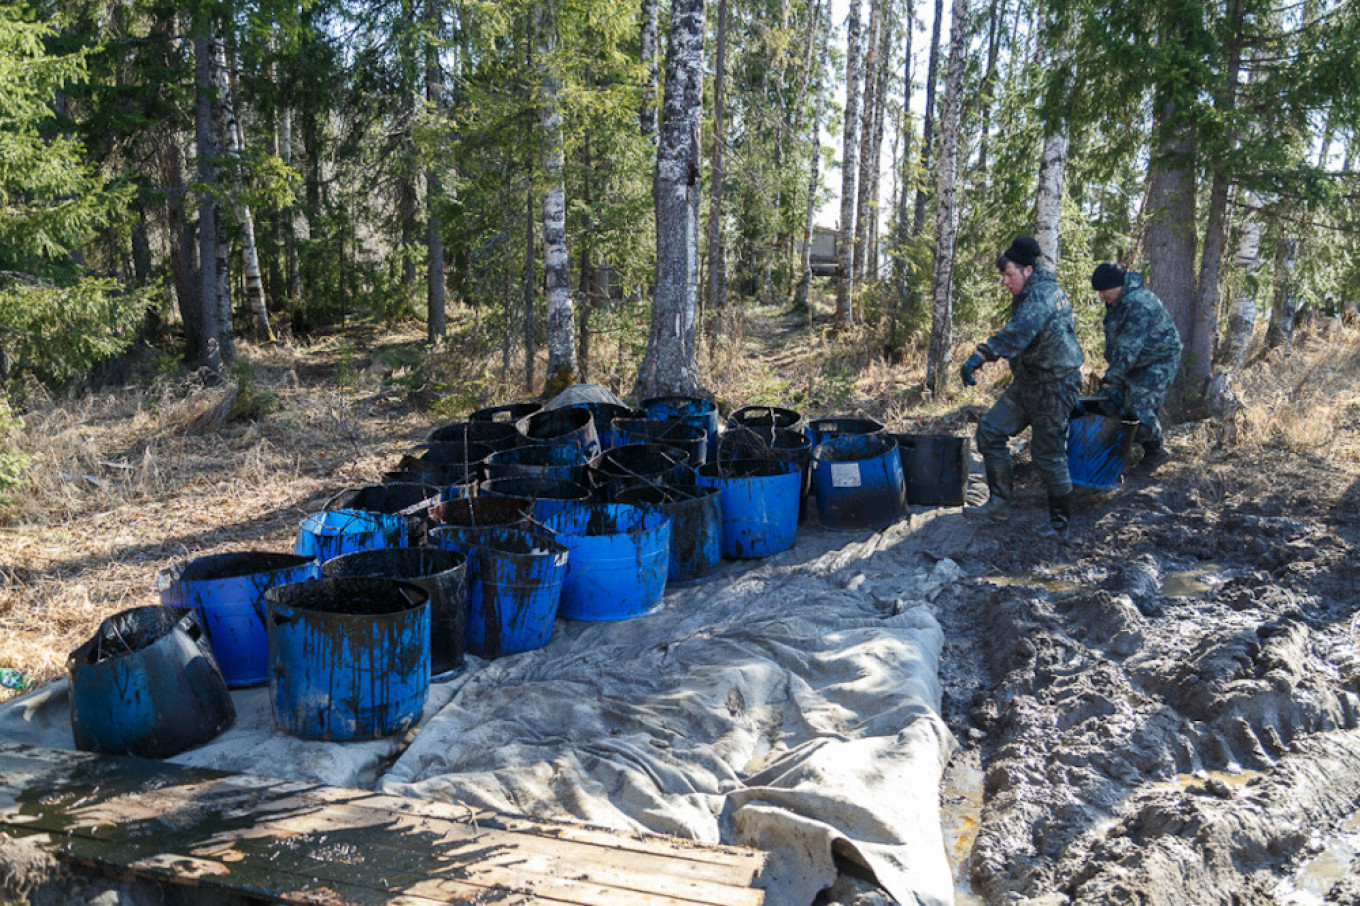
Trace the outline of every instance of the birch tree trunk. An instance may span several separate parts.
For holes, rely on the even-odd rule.
[[[1055,266],[1060,256],[1059,241],[1059,223],[1068,147],[1067,127],[1065,122],[1045,137],[1040,162],[1036,200],[1035,236],[1046,263],[1051,269]]]
[[[856,211],[856,178],[858,174],[858,151],[860,75],[860,0],[849,0],[849,13],[847,23],[846,84],[846,101],[843,118],[842,173],[838,259],[835,325],[842,330],[852,324],[854,315],[852,292],[853,288]]]
[[[541,81],[539,95],[545,189],[543,201],[543,250],[545,277],[546,328],[548,355],[545,395],[552,396],[576,382],[578,373],[566,230],[562,119],[559,99],[560,85],[555,69],[557,44],[555,11],[550,3],[537,7],[540,48]]]
[[[820,170],[821,156],[820,131],[825,109],[827,89],[823,79],[818,78],[810,136],[811,148],[808,189],[801,256],[800,277],[795,293],[794,309],[807,312],[807,322],[811,325],[813,312],[809,300],[809,289],[812,276],[811,259],[815,221],[817,196],[820,186]],[[829,42],[823,42],[819,60],[818,74],[825,73],[829,49]]]
[[[1242,224],[1233,264],[1242,272],[1243,280],[1231,307],[1227,328],[1218,352],[1218,360],[1231,370],[1239,371],[1244,367],[1255,325],[1257,309],[1256,294],[1258,288],[1256,278],[1264,219],[1253,211]],[[1243,197],[1244,204],[1250,209],[1257,208],[1257,198],[1248,191]]]
[[[640,55],[645,74],[641,94],[639,118],[641,134],[649,138],[652,145],[656,146],[657,136],[657,112],[656,99],[658,83],[658,0],[642,0],[640,14],[641,26],[640,33]]]
[[[976,168],[979,175],[987,173],[989,143],[992,108],[995,101],[996,72],[999,50],[1001,27],[1001,21],[1006,11],[1000,0],[991,0],[988,16],[988,43],[987,60],[981,86],[982,104],[979,132],[979,148]]]
[[[211,192],[218,182],[217,152],[217,114],[215,109],[215,48],[210,26],[200,21],[194,41],[195,55],[195,131],[197,166],[196,179],[200,187],[199,208],[199,293],[201,333],[198,338],[199,345],[192,353],[192,359],[215,376],[220,376],[224,362],[224,353],[219,310],[222,305],[218,275],[220,242],[217,203]]]
[[[951,18],[951,37],[948,73],[941,123],[941,146],[938,164],[935,253],[932,283],[932,323],[927,365],[926,385],[935,395],[942,391],[952,351],[952,282],[957,226],[955,211],[962,97],[968,17],[967,0],[953,0]]]
[[[234,212],[242,231],[242,254],[246,299],[251,314],[255,337],[259,341],[272,343],[276,340],[270,321],[259,259],[253,211],[243,200],[244,190],[241,174],[244,140],[240,119],[236,116],[234,99],[237,95],[237,59],[234,50],[228,58],[225,53],[225,45],[221,45],[223,53],[223,61],[230,63],[230,70],[218,73],[219,104],[226,126],[227,154],[234,164],[233,192]]]
[[[709,204],[706,248],[707,256],[707,281],[706,302],[711,319],[726,305],[725,252],[722,235],[722,222],[724,191],[724,156],[726,136],[724,117],[725,112],[728,0],[718,0],[715,45],[714,77],[712,93],[713,103],[713,133],[710,168]]]
[[[907,0],[904,16],[904,56],[901,142],[902,146],[901,165],[899,176],[899,192],[896,202],[893,275],[898,311],[904,311],[910,294],[908,290],[907,245],[909,221],[908,199],[910,186],[912,182],[909,163],[913,146],[913,117],[911,111],[912,80],[911,76],[912,58],[912,37],[914,30],[914,0]]]
[[[1296,236],[1279,239],[1276,250],[1276,269],[1271,316],[1265,339],[1265,346],[1267,350],[1283,347],[1288,350],[1291,346],[1299,307],[1297,286],[1295,275],[1300,241]]]
[[[653,191],[656,213],[657,272],[647,348],[634,390],[639,398],[663,395],[691,395],[699,388],[695,365],[695,319],[697,304],[698,221],[700,189],[700,123],[702,108],[703,55],[705,0],[672,0],[665,82]]]
[[[879,44],[875,69],[876,101],[872,109],[872,129],[867,154],[873,165],[866,169],[869,181],[868,194],[868,230],[864,240],[867,244],[866,269],[872,280],[877,281],[880,277],[879,243],[880,229],[881,168],[880,163],[885,128],[889,67],[891,63],[894,21],[890,2],[883,12],[879,34]]]
[[[443,193],[442,180],[436,167],[428,164],[425,169],[427,226],[427,341],[432,344],[441,343],[447,332],[445,256],[442,234],[441,202]],[[425,0],[425,90],[427,107],[430,115],[437,117],[443,103],[444,76],[439,54],[439,37],[441,33],[442,8],[440,0]]]
[[[945,0],[935,0],[931,43],[925,90],[925,105],[923,119],[920,164],[919,171],[921,181],[916,195],[912,229],[912,236],[919,236],[924,227],[927,197],[925,188],[928,178],[933,141],[935,100],[938,77],[939,46],[941,37],[942,17]]]
[[[859,163],[856,187],[853,269],[855,284],[863,282],[869,249],[866,243],[870,219],[872,215],[870,193],[872,171],[877,168],[878,160],[870,157],[875,107],[879,104],[877,82],[879,33],[883,26],[883,0],[869,0],[870,6],[869,24],[864,40],[865,55],[862,64],[863,97],[859,146]]]

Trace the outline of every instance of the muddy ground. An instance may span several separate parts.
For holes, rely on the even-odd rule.
[[[1356,463],[1265,453],[1169,465],[1151,478],[1134,478],[1111,493],[1085,493],[1066,544],[1036,539],[1043,501],[1037,479],[1024,482],[1019,510],[1010,521],[985,528],[981,556],[963,565],[969,575],[937,607],[945,630],[944,715],[962,744],[943,796],[967,813],[968,776],[980,776],[982,808],[975,829],[966,813],[957,847],[969,900],[991,903],[1177,904],[1360,903],[1360,865],[1353,865],[1360,804],[1360,668],[1355,637],[1360,620],[1360,478]]]

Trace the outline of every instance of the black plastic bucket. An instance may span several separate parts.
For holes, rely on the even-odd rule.
[[[967,438],[947,435],[891,434],[897,442],[907,488],[907,502],[912,505],[931,506],[963,506],[968,473]]]
[[[569,507],[586,504],[590,499],[590,491],[584,486],[575,482],[549,478],[518,477],[485,480],[478,487],[478,495],[483,498],[498,497],[509,497],[531,502],[533,519],[539,523]]]
[[[601,451],[600,442],[591,411],[583,408],[565,408],[550,410],[541,410],[520,420],[516,425],[526,444],[573,448],[579,452],[584,461],[589,461]]]
[[[727,422],[730,428],[741,428],[746,427],[758,429],[780,428],[797,429],[802,425],[803,415],[795,410],[773,406],[747,406],[734,411],[728,417]]]
[[[620,492],[628,488],[640,486],[658,486],[691,481],[693,474],[686,451],[679,448],[650,443],[646,444],[626,444],[607,450],[591,463],[592,482],[605,500],[611,500]]]
[[[519,447],[492,454],[483,465],[482,470],[486,479],[518,477],[542,477],[570,481],[580,484],[586,484],[587,459],[581,450],[574,445],[562,446],[539,445]]]
[[[477,421],[466,421],[449,423],[432,429],[426,438],[429,443],[445,443],[480,444],[490,448],[493,452],[517,446],[521,438],[513,422]]]
[[[415,448],[415,454],[419,459],[427,462],[451,464],[469,468],[481,462],[497,450],[486,443],[475,441],[464,442],[460,441],[422,443]]]
[[[403,516],[407,523],[407,545],[417,547],[424,545],[428,528],[428,507],[443,499],[444,493],[439,487],[426,483],[389,482],[384,484],[345,489],[333,497],[325,505],[325,509],[339,509],[358,510]]]
[[[617,502],[662,513],[671,519],[670,552],[667,579],[668,584],[680,584],[697,581],[711,573],[721,563],[722,519],[719,488],[693,485],[669,485],[662,487],[637,487],[624,490],[617,495]]]
[[[707,430],[701,427],[680,420],[650,419],[615,419],[614,426],[617,442],[623,444],[655,443],[685,450],[688,454],[691,467],[696,469],[707,461]]]
[[[625,419],[644,418],[645,414],[640,410],[636,410],[626,406],[607,402],[582,402],[560,407],[585,409],[591,413],[602,451],[624,443],[617,435],[613,425],[614,419]]]
[[[516,497],[479,497],[446,501],[430,508],[430,516],[435,524],[468,527],[506,527],[525,528],[532,511],[532,504]]]
[[[210,741],[234,723],[236,709],[202,629],[191,609],[153,605],[127,609],[104,620],[91,638],[69,655],[67,662],[72,730],[76,747],[83,751],[163,759]]]
[[[462,553],[431,547],[355,552],[327,561],[322,568],[322,576],[334,578],[383,577],[408,581],[424,589],[429,594],[430,614],[430,653],[432,674],[440,674],[463,667],[468,608],[467,558]]]

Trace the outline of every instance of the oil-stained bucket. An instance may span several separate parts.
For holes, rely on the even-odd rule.
[[[907,488],[907,502],[912,505],[929,506],[963,506],[968,474],[968,451],[966,438],[946,435],[889,434],[897,443]]]
[[[666,419],[616,419],[614,427],[618,444],[654,443],[685,450],[689,457],[689,465],[696,469],[708,460],[708,433],[705,428],[682,421]]]
[[[300,556],[313,558],[322,563],[334,557],[361,550],[379,549],[404,546],[407,542],[407,523],[403,516],[356,510],[338,509],[309,514],[301,523],[293,551]]]
[[[813,484],[821,526],[834,530],[879,529],[899,519],[905,506],[906,486],[896,442],[884,434],[861,434],[833,437],[816,446],[813,459]]]
[[[605,402],[582,402],[569,404],[559,408],[578,408],[588,410],[591,414],[601,449],[607,450],[624,442],[618,438],[613,423],[615,419],[624,419],[645,418],[645,413],[626,406]]]
[[[443,491],[437,486],[421,482],[389,482],[383,484],[344,489],[324,504],[326,509],[342,509],[375,512],[400,516],[406,520],[406,543],[410,546],[422,546],[426,541],[429,521],[428,508],[443,499]]]
[[[830,417],[808,421],[803,429],[814,447],[831,438],[849,435],[879,434],[885,430],[885,426],[873,419],[861,417]]]
[[[532,509],[532,503],[513,497],[478,496],[470,498],[446,501],[430,508],[429,515],[436,525],[475,527],[500,526],[526,528]]]
[[[621,504],[599,504],[568,510],[547,521],[543,527],[569,550],[568,568],[558,614],[567,619],[592,622],[622,620],[642,615],[653,609],[662,599],[668,571],[670,542],[670,519],[663,513]]]
[[[792,547],[796,538],[802,479],[796,467],[788,463],[765,460],[734,460],[703,465],[697,472],[696,485],[719,488],[721,496],[722,530],[722,556],[738,559],[759,558],[779,553]]]
[[[627,443],[604,452],[591,463],[592,483],[605,501],[613,500],[619,491],[636,486],[655,486],[692,480],[692,472],[686,451],[653,443],[641,444]]]
[[[458,466],[470,471],[498,449],[488,444],[476,441],[465,442],[459,441],[445,441],[420,444],[415,447],[413,455],[425,462],[437,463]]]
[[[668,585],[693,582],[711,573],[721,562],[722,517],[719,488],[691,484],[630,488],[619,493],[616,502],[659,512],[671,520],[670,551],[667,575]]]
[[[413,547],[400,549],[355,552],[330,560],[322,568],[323,576],[336,578],[381,577],[404,580],[423,588],[429,594],[431,638],[430,646],[431,672],[438,675],[463,667],[468,608],[467,557],[461,553],[430,547]]]
[[[706,461],[714,461],[717,456],[717,446],[720,424],[717,404],[712,400],[702,398],[685,396],[665,396],[642,400],[641,407],[648,419],[680,421],[702,429],[706,432]]]
[[[482,482],[478,487],[478,495],[483,498],[507,497],[530,501],[532,508],[532,519],[539,523],[566,509],[585,504],[591,495],[585,486],[573,482],[556,479],[520,477],[493,479]]]
[[[434,529],[431,536],[443,549],[463,552],[469,559],[470,594],[466,647],[469,652],[489,659],[541,648],[550,641],[568,565],[568,550],[555,539],[515,529],[499,528],[469,528],[449,526]]]
[[[375,739],[405,731],[420,718],[428,693],[430,672],[430,610],[427,591],[413,584],[386,578],[323,578],[314,581],[272,588],[266,593],[269,611],[270,692],[274,719],[283,731],[305,739],[344,741]]]
[[[471,496],[476,483],[482,476],[482,464],[476,464],[466,468],[460,465],[435,463],[421,460],[417,456],[405,456],[395,469],[382,474],[383,483],[410,483],[434,485],[439,488],[441,498],[445,500]]]
[[[1069,421],[1067,444],[1068,469],[1074,486],[1110,491],[1118,486],[1127,457],[1135,440],[1138,423],[1093,413],[1089,413]]]
[[[223,678],[229,687],[242,687],[266,682],[268,678],[267,626],[264,593],[268,588],[317,578],[321,575],[316,560],[310,557],[274,552],[246,551],[205,556],[172,565],[158,573],[157,581],[161,604],[170,608],[192,608],[208,640]]]
[[[235,711],[230,693],[192,609],[152,605],[128,609],[103,620],[93,636],[67,658],[71,721],[75,745],[79,750],[151,758],[165,758],[210,741],[234,723]]]
[[[588,461],[597,455],[601,449],[599,437],[591,411],[583,408],[563,408],[550,410],[541,410],[520,420],[516,425],[526,444],[575,449],[583,461]]]
[[[802,414],[795,410],[773,406],[747,406],[736,410],[728,416],[727,423],[730,428],[741,428],[768,429],[772,428],[799,429],[803,421]]]
[[[487,421],[515,423],[524,417],[539,411],[542,407],[541,402],[525,401],[483,408],[472,412],[468,417],[470,421]]]
[[[426,438],[429,443],[443,443],[452,442],[466,445],[476,443],[490,448],[492,452],[511,448],[518,445],[521,438],[513,422],[507,421],[498,422],[494,421],[471,421],[453,422],[432,429]]]
[[[585,484],[588,459],[576,445],[555,446],[549,445],[537,445],[520,447],[495,453],[488,457],[483,466],[485,478],[490,479],[516,477],[536,477],[551,478]]]

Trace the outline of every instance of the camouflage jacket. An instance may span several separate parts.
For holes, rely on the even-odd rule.
[[[1169,314],[1157,296],[1145,287],[1142,275],[1130,271],[1126,276],[1122,293],[1115,301],[1107,304],[1104,320],[1105,342],[1105,357],[1108,367],[1103,381],[1126,387],[1129,374],[1157,363],[1178,363],[1182,352],[1182,343],[1176,327]]]
[[[979,351],[990,361],[1002,356],[1007,359],[1015,379],[1025,383],[1042,383],[1066,378],[1083,364],[1084,356],[1076,335],[1072,308],[1050,270],[1036,267],[1021,292],[1013,298],[1010,321],[996,334],[979,346]]]

